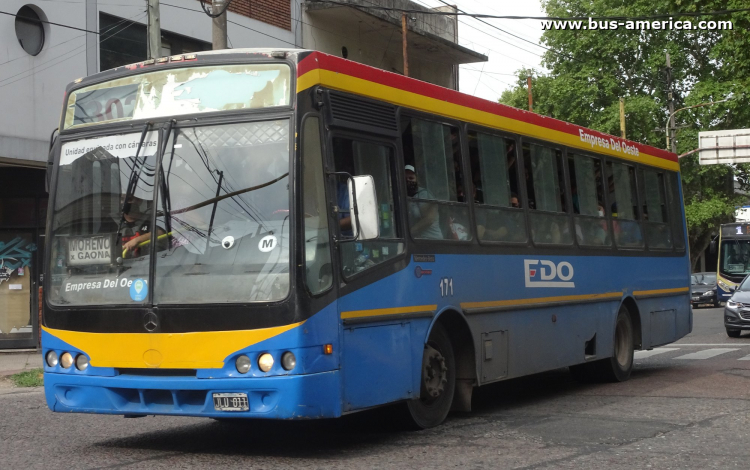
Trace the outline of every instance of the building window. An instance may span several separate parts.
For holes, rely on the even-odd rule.
[[[147,29],[145,25],[107,14],[100,13],[100,70],[106,70],[133,63],[143,61],[148,58],[147,40]],[[210,43],[162,30],[162,56],[182,54],[202,51],[211,49]]]
[[[44,30],[42,21],[36,11],[29,6],[23,6],[17,13],[15,21],[15,29],[17,38],[22,48],[30,55],[35,56],[41,52],[44,44]]]

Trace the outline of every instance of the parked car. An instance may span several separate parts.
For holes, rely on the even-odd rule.
[[[716,273],[706,272],[701,273],[695,273],[691,275],[691,302],[694,308],[700,305],[709,305],[715,307],[719,307],[719,302],[717,296],[717,280]]]
[[[724,311],[724,321],[726,332],[729,337],[735,338],[741,335],[742,330],[750,330],[750,276],[747,276],[737,287],[735,291],[726,304]]]

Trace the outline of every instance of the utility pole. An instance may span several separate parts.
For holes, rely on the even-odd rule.
[[[214,50],[227,49],[227,7],[228,9],[227,0],[213,0],[211,4],[211,12],[223,12],[218,16],[212,19],[212,49]]]
[[[675,153],[677,152],[675,138],[675,134],[674,115],[675,111],[674,106],[674,99],[672,77],[672,71],[670,57],[668,51],[666,54],[666,75],[667,93],[669,112],[669,119],[667,123],[666,141],[667,145],[667,150],[670,150]]]
[[[148,0],[148,33],[147,37],[148,43],[148,59],[155,59],[161,57],[161,40],[160,19],[159,0]]]
[[[407,22],[407,17],[406,13],[402,13],[401,17],[402,29],[402,40],[403,58],[403,62],[404,76],[408,77],[409,75],[408,65],[407,42],[407,33],[408,29]]]
[[[625,117],[624,102],[624,98],[621,97],[619,100],[619,104],[620,122],[621,137],[622,139],[626,139],[626,128]]]
[[[533,108],[532,103],[533,105],[532,94],[532,77],[529,75],[527,78],[528,99],[528,110],[533,113]]]

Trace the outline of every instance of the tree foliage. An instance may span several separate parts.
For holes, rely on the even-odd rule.
[[[615,30],[547,30],[541,40],[550,50],[543,56],[543,64],[550,72],[546,74],[526,69],[519,70],[516,87],[503,93],[499,102],[527,109],[526,77],[531,74],[534,111],[538,113],[615,135],[620,135],[619,98],[624,96],[628,139],[662,148],[666,146],[665,127],[668,115],[666,76],[666,51],[670,54],[675,96],[675,109],[731,97],[729,102],[677,112],[676,117],[678,155],[697,148],[699,130],[750,128],[750,11],[722,16],[674,17],[675,20],[690,20],[696,26],[700,20],[732,20],[734,29],[727,31],[681,30],[630,30],[620,27]],[[721,223],[732,222],[735,207],[749,199],[741,193],[750,188],[750,167],[746,165],[699,166],[697,153],[680,159],[689,244],[693,265]],[[548,16],[569,17],[623,16],[628,18],[682,12],[704,12],[748,8],[747,0],[548,0],[542,3]]]

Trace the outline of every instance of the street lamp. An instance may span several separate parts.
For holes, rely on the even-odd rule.
[[[669,115],[666,126],[665,130],[666,136],[666,146],[667,150],[670,150],[670,124],[675,114],[679,112],[684,110],[706,106],[724,102],[731,100],[731,94],[730,97],[722,100],[706,102],[678,109]],[[671,144],[673,153],[676,153],[676,146],[672,138]]]

